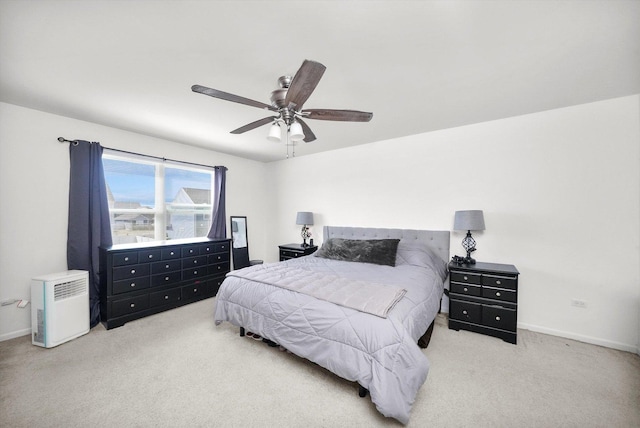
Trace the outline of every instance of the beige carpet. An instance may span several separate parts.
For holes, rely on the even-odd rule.
[[[236,328],[226,323],[216,327],[212,320],[214,298],[130,323],[109,332],[99,325],[86,335],[52,349],[44,349],[31,345],[29,335],[0,343],[0,427],[341,427],[402,426],[378,413],[369,398],[359,399],[356,385],[341,379],[311,363],[251,339],[238,337]],[[522,330],[518,332],[518,346],[478,334],[448,330],[445,317],[440,315],[429,347],[425,352],[431,363],[430,373],[415,402],[409,427],[640,427],[640,359],[637,355]]]

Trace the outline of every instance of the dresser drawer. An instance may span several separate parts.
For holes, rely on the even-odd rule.
[[[517,319],[516,310],[506,308],[498,306],[494,306],[484,305],[482,313],[482,322],[484,325],[496,328],[515,332],[516,330]]]
[[[230,264],[229,262],[226,262],[222,263],[218,263],[208,266],[208,273],[209,275],[220,274],[228,272],[230,269]]]
[[[116,281],[127,279],[131,279],[146,276],[148,276],[150,272],[150,264],[135,264],[137,265],[125,266],[121,267],[113,268],[113,280]]]
[[[486,274],[482,274],[482,284],[486,286],[494,287],[499,288],[505,288],[513,290],[517,288],[517,277],[501,276]]]
[[[149,294],[149,301],[151,307],[166,305],[175,303],[181,301],[181,290],[178,288],[174,289],[170,289],[170,290],[154,292]]]
[[[219,252],[228,253],[228,251],[230,247],[228,243],[224,242],[222,243],[215,243],[214,246],[214,252],[217,253]]]
[[[189,300],[204,295],[205,291],[206,285],[205,283],[198,283],[191,285],[182,287],[181,295],[183,300]]]
[[[112,316],[115,317],[131,314],[148,308],[149,302],[148,294],[144,294],[144,295],[118,300],[112,302]]]
[[[300,257],[304,255],[304,252],[300,251],[300,252],[292,250],[280,250],[280,256],[284,258],[295,258]]]
[[[173,248],[166,248],[161,250],[161,256],[162,260],[166,260],[177,259],[181,257],[181,252],[180,248],[176,247],[171,247]]]
[[[164,260],[164,261],[152,263],[151,268],[151,274],[155,274],[181,270],[182,266],[180,260]]]
[[[466,295],[477,296],[481,296],[482,287],[478,285],[468,284],[463,284],[451,282],[450,285],[450,292],[455,293]]]
[[[517,302],[517,295],[516,291],[499,288],[490,287],[485,285],[482,289],[482,297],[500,300],[511,302]]]
[[[228,262],[230,259],[228,251],[227,253],[217,253],[209,255],[208,256],[208,264],[211,264],[223,262]]]
[[[450,301],[450,309],[449,318],[474,323],[479,323],[482,318],[482,305],[477,303],[452,299]]]
[[[139,263],[150,262],[156,261],[161,259],[161,250],[159,249],[155,249],[151,250],[142,250],[138,252],[138,259]]]
[[[473,273],[463,272],[452,271],[450,274],[450,281],[455,282],[473,284],[482,285],[482,275]]]
[[[119,266],[137,264],[138,262],[138,253],[134,251],[132,252],[125,252],[117,253],[113,254],[112,262],[114,266]]]
[[[188,280],[202,277],[208,275],[208,270],[207,266],[201,266],[203,267],[182,270],[182,279],[184,280]]]
[[[182,268],[184,269],[188,269],[198,267],[203,267],[207,265],[207,256],[202,256],[192,257],[186,258],[182,260]]]
[[[176,271],[172,272],[168,272],[151,276],[151,286],[154,287],[165,285],[181,281],[182,276],[181,271]]]
[[[120,281],[113,282],[113,294],[117,294],[129,292],[141,289],[148,288],[150,285],[149,276],[144,277],[136,278]]]
[[[196,245],[188,245],[183,247],[182,248],[182,257],[190,257],[200,255],[200,246]]]
[[[219,290],[219,289],[225,278],[224,276],[221,277],[212,279],[207,281],[206,284],[207,289],[206,291],[207,295],[213,296],[216,295]]]

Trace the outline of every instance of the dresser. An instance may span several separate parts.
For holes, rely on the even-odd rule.
[[[512,265],[479,262],[472,265],[458,265],[452,261],[449,265],[450,277],[450,284],[449,297],[450,301],[449,318],[449,328],[456,330],[463,329],[496,337],[513,344],[517,343],[517,313],[518,297],[517,299],[519,271]]]
[[[290,259],[304,256],[309,255],[315,252],[319,248],[315,245],[309,245],[305,247],[300,244],[293,243],[289,244],[279,245],[279,260],[282,261]]]
[[[100,301],[101,321],[107,329],[121,326],[127,322],[210,297],[215,296],[225,276],[230,270],[230,239],[214,240],[206,238],[149,242],[137,244],[122,244],[100,249],[100,264],[101,286]]]

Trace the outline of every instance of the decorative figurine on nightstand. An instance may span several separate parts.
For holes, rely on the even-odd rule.
[[[303,239],[302,247],[308,247],[309,245],[306,240],[311,237],[311,233],[309,230],[308,225],[314,225],[313,212],[298,212],[296,222],[297,225],[302,225],[301,231],[301,235]]]
[[[485,230],[484,218],[483,218],[483,210],[469,210],[465,211],[455,211],[454,230],[467,230],[467,234],[462,243],[463,248],[466,250],[467,254],[463,261],[466,264],[474,264],[477,262],[471,257],[471,253],[476,250],[476,243],[472,236],[471,231],[480,231]],[[460,257],[456,256],[457,259],[455,261],[459,264]]]

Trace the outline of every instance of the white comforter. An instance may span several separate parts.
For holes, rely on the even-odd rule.
[[[261,335],[281,345],[297,355],[319,364],[342,378],[356,382],[369,390],[373,402],[382,414],[406,424],[417,392],[426,379],[429,368],[429,362],[418,346],[417,341],[424,333],[437,314],[443,290],[443,279],[432,269],[410,265],[392,267],[371,264],[329,260],[311,256],[281,262],[306,270],[323,272],[355,279],[402,287],[407,290],[406,294],[384,318],[341,306],[284,288],[236,277],[227,277],[218,292],[214,317],[216,324],[226,321]]]

